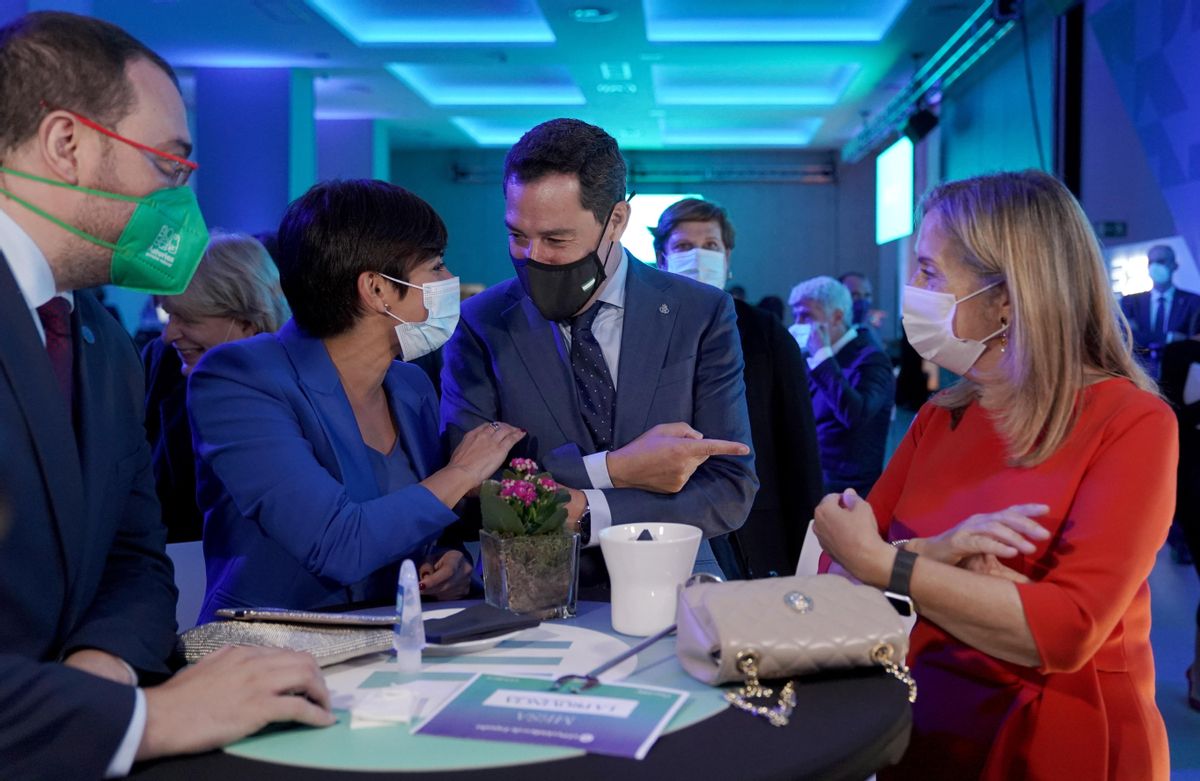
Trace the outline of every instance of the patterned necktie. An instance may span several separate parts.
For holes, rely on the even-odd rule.
[[[592,331],[592,326],[603,305],[599,301],[583,313],[571,319],[571,364],[578,392],[583,419],[593,438],[598,452],[612,449],[615,400],[615,389],[600,346]]]
[[[70,315],[70,304],[62,297],[56,296],[36,309],[46,336],[46,349],[50,359],[51,365],[69,410],[73,409],[72,395],[73,383],[73,358]]]
[[[1155,294],[1156,310],[1152,327],[1152,335],[1155,342],[1161,342],[1165,340],[1165,294]]]

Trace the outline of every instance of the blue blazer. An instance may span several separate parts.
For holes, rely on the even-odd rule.
[[[459,326],[445,348],[442,411],[448,441],[455,446],[469,430],[486,421],[501,420],[530,432],[514,449],[512,454],[534,458],[567,487],[592,488],[582,458],[596,449],[581,416],[568,354],[555,324],[543,318],[516,279],[512,279],[465,301]],[[743,361],[732,298],[718,289],[651,268],[630,256],[616,397],[614,447],[622,447],[658,423],[684,421],[708,437],[751,444],[743,375]],[[708,538],[739,528],[747,517],[758,485],[753,456],[713,457],[699,467],[681,493],[668,495],[627,488],[605,490],[614,524],[647,521],[669,521],[699,526]]]
[[[175,643],[175,589],[150,466],[150,453],[142,427],[143,382],[138,357],[127,334],[90,294],[76,291],[72,319],[76,413],[74,429],[45,350],[6,261],[0,256],[0,494],[8,500],[7,522],[0,523],[0,774],[7,778],[102,777],[126,731],[134,709],[134,689],[68,668],[56,662],[80,648],[97,648],[117,655],[144,674],[167,674],[166,660]]]
[[[209,621],[218,607],[269,606],[309,609],[365,599],[389,598],[394,592],[394,563],[420,555],[457,516],[418,482],[389,494],[381,494],[355,418],[335,368],[321,340],[309,337],[290,320],[278,334],[264,334],[211,349],[189,376],[188,405],[197,460],[197,501],[205,514],[204,547],[208,587],[199,620]],[[439,437],[437,397],[427,376],[417,367],[394,361],[384,381],[401,442],[420,480],[445,464]]]

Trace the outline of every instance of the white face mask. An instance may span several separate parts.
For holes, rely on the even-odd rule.
[[[812,327],[812,323],[794,323],[788,329],[797,342],[801,350],[806,352],[808,350],[809,340],[811,335]]]
[[[695,248],[684,252],[673,252],[666,255],[666,267],[669,272],[681,275],[718,288],[723,290],[727,279],[726,257],[724,253],[714,250]]]
[[[986,342],[1007,330],[1007,324],[982,340],[963,339],[956,336],[953,328],[954,316],[958,305],[1000,284],[995,282],[959,300],[949,293],[937,292],[909,285],[905,286],[902,303],[902,324],[908,340],[914,349],[925,359],[960,376],[965,375],[986,349]]]
[[[1148,268],[1149,276],[1156,285],[1161,285],[1170,281],[1172,277],[1172,271],[1168,265],[1161,263],[1149,263]]]
[[[423,293],[423,303],[427,313],[426,320],[419,322],[408,322],[388,311],[388,315],[399,322],[395,330],[401,349],[401,357],[408,362],[437,350],[450,338],[458,324],[460,309],[460,281],[458,277],[420,285],[416,285],[379,273],[383,277],[401,285],[421,289]]]

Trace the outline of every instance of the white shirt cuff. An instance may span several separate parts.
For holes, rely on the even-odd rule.
[[[583,457],[583,462],[593,489],[610,489],[614,487],[607,467],[607,451],[587,455]]]
[[[821,348],[813,355],[807,358],[808,365],[810,370],[814,369],[826,360],[833,357],[833,352],[832,347],[827,346]]]
[[[146,724],[147,710],[144,692],[138,687],[135,691],[135,707],[131,720],[124,737],[108,766],[104,778],[110,778],[123,777],[129,773],[143,737]]]
[[[587,499],[590,516],[591,531],[589,541],[586,547],[594,547],[599,545],[599,535],[600,531],[612,525],[611,512],[604,493],[600,490],[582,490]]]

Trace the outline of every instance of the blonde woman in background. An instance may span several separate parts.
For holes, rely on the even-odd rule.
[[[965,378],[925,405],[866,502],[850,491],[826,497],[816,512],[816,532],[825,550],[850,573],[866,583],[911,594],[920,616],[911,638],[909,661],[920,689],[911,744],[900,765],[878,775],[882,779],[1168,779],[1167,733],[1156,705],[1147,578],[1167,533],[1173,511],[1178,437],[1174,417],[1131,354],[1129,329],[1114,302],[1098,244],[1083,210],[1063,185],[1043,172],[1030,171],[979,177],[938,187],[925,198],[915,272],[903,295],[904,326],[910,341],[922,356]]]
[[[204,521],[195,501],[195,470],[190,428],[186,410],[186,376],[210,347],[260,333],[277,331],[290,316],[274,262],[258,239],[241,233],[214,234],[187,290],[180,295],[163,297],[158,302],[169,317],[161,337],[148,343],[142,353],[147,381],[146,406],[146,432],[151,445],[156,487],[170,543],[200,540]]]

